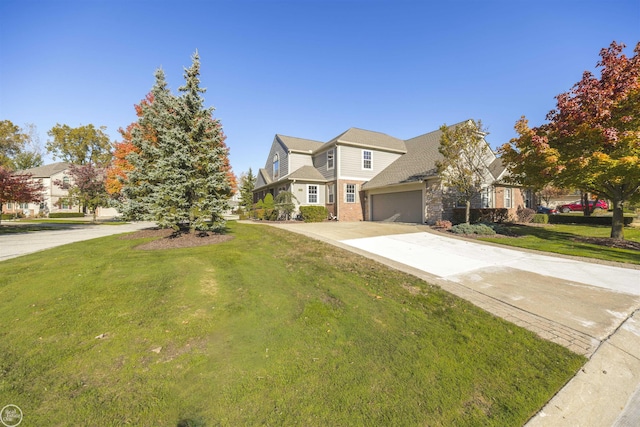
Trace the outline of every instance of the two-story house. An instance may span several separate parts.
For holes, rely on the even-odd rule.
[[[18,171],[18,173],[31,175],[31,179],[38,180],[42,183],[44,188],[43,199],[42,203],[14,203],[10,202],[3,206],[3,213],[8,214],[15,214],[19,213],[27,217],[46,216],[50,213],[55,212],[78,212],[79,207],[71,203],[68,197],[68,190],[62,188],[55,182],[69,183],[72,178],[69,172],[69,163],[63,162],[54,163],[29,169]]]
[[[436,170],[435,162],[443,157],[438,150],[441,134],[439,130],[406,140],[402,140],[382,133],[352,128],[327,142],[321,142],[279,135],[275,136],[264,168],[259,170],[254,193],[254,201],[262,199],[268,192],[275,196],[282,191],[289,191],[295,196],[297,205],[324,205],[331,215],[342,221],[357,221],[361,220],[432,223],[440,219],[450,219],[457,202],[447,198]],[[473,207],[506,208],[515,215],[516,208],[525,204],[525,194],[520,189],[500,184],[500,180],[505,173],[505,169],[494,153],[489,148],[486,159],[485,187]]]

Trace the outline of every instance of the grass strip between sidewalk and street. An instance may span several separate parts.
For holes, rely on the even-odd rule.
[[[112,236],[64,246],[0,263],[0,403],[20,406],[26,425],[245,425],[366,426],[377,425],[488,426],[523,425],[582,367],[585,358],[487,313],[433,285],[360,256],[308,238],[271,227],[229,223],[229,233],[235,237],[224,243],[193,248],[147,251],[134,248],[150,239],[127,240]]]

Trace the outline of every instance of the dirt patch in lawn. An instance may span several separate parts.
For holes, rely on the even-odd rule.
[[[140,250],[148,250],[171,249],[193,247],[215,244],[225,242],[233,239],[233,236],[209,232],[197,232],[193,233],[185,232],[176,232],[171,229],[164,229],[152,228],[121,236],[121,239],[128,240],[146,238],[155,238],[154,240],[134,247]]]

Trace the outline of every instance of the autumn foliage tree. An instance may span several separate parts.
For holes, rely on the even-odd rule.
[[[105,185],[105,176],[106,172],[105,168],[93,165],[91,162],[84,165],[69,165],[69,173],[72,178],[68,183],[61,180],[55,180],[54,184],[63,189],[68,190],[69,198],[75,204],[81,205],[93,212],[93,221],[96,222],[96,211],[98,207],[107,206],[109,200]]]
[[[579,82],[574,85],[570,91],[556,96],[557,107],[547,115],[548,123],[531,129],[523,116],[514,127],[520,136],[501,147],[500,151],[513,179],[522,184],[540,188],[549,183],[566,188],[578,188],[612,200],[613,212],[611,238],[624,239],[623,207],[625,202],[638,197],[640,186],[640,42],[635,47],[633,57],[629,58],[623,53],[624,45],[614,42],[608,47],[600,51],[601,60],[596,64],[602,71],[599,79],[587,70]]]
[[[13,173],[3,166],[0,166],[0,214],[4,204],[10,202],[18,203],[41,202],[44,200],[43,194],[44,190],[43,184],[38,180],[34,180],[30,174],[21,174]]]

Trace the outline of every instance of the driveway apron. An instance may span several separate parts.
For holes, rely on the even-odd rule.
[[[513,249],[447,236],[420,225],[363,222],[357,223],[310,223],[271,224],[277,227],[309,236],[374,259],[392,267],[415,275],[467,300],[499,317],[533,331],[543,338],[555,342],[590,358],[582,370],[534,417],[528,422],[527,426],[640,426],[640,304],[640,269],[635,267]]]

